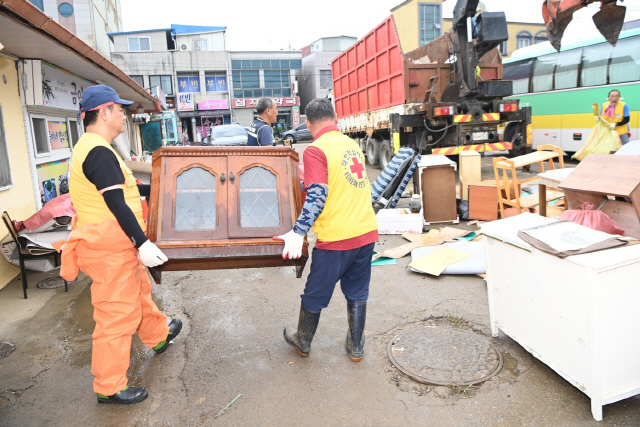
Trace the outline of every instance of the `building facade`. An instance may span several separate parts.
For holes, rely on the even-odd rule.
[[[443,16],[443,0],[422,1],[418,0],[408,0],[391,9],[403,52],[410,52],[451,30],[452,26],[452,18]],[[533,23],[510,21],[507,15],[509,40],[498,47],[504,57],[508,56],[516,49],[548,40],[545,25],[541,23]],[[480,9],[485,7],[480,1]],[[493,9],[488,11],[495,12]]]
[[[71,34],[69,30],[55,22],[51,22],[48,16],[27,0],[13,0],[10,5],[0,5],[0,27],[3,31],[0,47],[0,205],[15,220],[25,220],[53,198],[68,192],[68,166],[75,144],[84,131],[77,118],[80,98],[85,87],[102,82],[114,88],[122,98],[134,101],[134,106],[153,112],[159,108],[159,102],[98,52]],[[0,289],[21,271],[0,256]],[[133,125],[130,113],[126,132],[122,135],[125,145],[131,147]]]
[[[300,99],[298,95],[298,81],[302,67],[302,51],[245,51],[245,52],[229,52],[232,99],[232,115],[234,121],[244,126],[249,126],[257,114],[255,108],[258,99],[262,97],[272,97],[278,105],[277,123],[273,125],[275,135],[296,126],[300,123]]]
[[[331,62],[337,55],[345,50],[357,41],[357,37],[343,36],[337,37],[327,37],[316,40],[311,44],[302,48],[302,68],[301,75],[299,79],[299,92],[302,109],[313,99],[321,97],[327,97],[333,85],[331,66]]]
[[[200,142],[208,133],[212,126],[231,122],[228,68],[228,54],[226,50],[225,27],[211,27],[172,25],[171,28],[108,34],[114,41],[114,50],[111,56],[113,62],[121,68],[144,88],[160,87],[166,98],[167,108],[176,110],[179,118],[178,133],[186,133],[190,141]]]
[[[110,58],[113,45],[107,33],[122,31],[123,27],[121,13],[120,0],[33,0],[30,2],[78,37],[84,42],[107,58]]]

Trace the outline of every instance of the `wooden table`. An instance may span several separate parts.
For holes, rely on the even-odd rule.
[[[546,216],[547,210],[547,188],[559,190],[559,185],[575,168],[565,168],[563,169],[557,169],[550,171],[538,173],[539,203],[539,214],[542,216]],[[565,197],[565,209],[569,209],[567,203]]]
[[[496,186],[501,217],[504,217],[504,205],[514,207],[521,211],[522,208],[527,208],[532,207],[540,203],[539,198],[534,196],[530,196],[521,199],[520,194],[521,184],[537,179],[537,176],[524,179],[518,179],[517,174],[517,169],[533,164],[538,163],[540,168],[540,172],[544,172],[544,162],[548,160],[548,169],[556,169],[553,160],[557,158],[560,164],[560,168],[564,169],[564,162],[562,150],[558,147],[553,145],[542,145],[537,148],[537,151],[510,159],[503,157],[498,157],[493,160],[494,169],[496,180]],[[562,196],[554,197],[557,195],[553,193],[553,197],[558,198]],[[513,199],[510,198],[510,194],[514,195]],[[540,204],[546,205],[546,201]],[[511,177],[508,176],[511,171]]]

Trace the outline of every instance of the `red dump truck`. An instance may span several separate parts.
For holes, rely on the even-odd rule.
[[[523,155],[532,142],[527,135],[527,127],[530,123],[530,108],[519,108],[519,100],[502,100],[512,94],[512,81],[502,81],[501,57],[496,47],[508,37],[506,19],[503,12],[476,14],[477,0],[460,0],[454,8],[453,30],[414,51],[403,53],[392,15],[332,61],[335,107],[341,131],[358,141],[370,164],[381,163],[383,169],[400,146],[409,146],[421,153],[453,155],[465,150],[486,151],[510,150],[512,155]]]

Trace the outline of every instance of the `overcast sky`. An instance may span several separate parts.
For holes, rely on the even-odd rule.
[[[165,28],[169,28],[171,24],[217,26],[227,26],[226,37],[228,50],[278,50],[299,49],[322,37],[346,35],[360,38],[391,14],[390,10],[403,0],[322,0],[315,2],[300,0],[208,0],[121,0],[124,31]],[[543,0],[483,0],[488,11],[505,11],[508,21],[542,23],[541,11]],[[598,34],[589,17],[599,9],[599,2],[597,6],[583,9],[574,15],[575,19],[565,33],[569,37],[595,31],[594,35]],[[627,0],[617,3],[628,7],[626,20],[640,18],[640,0]],[[443,17],[451,17],[456,0],[446,0],[443,5]]]

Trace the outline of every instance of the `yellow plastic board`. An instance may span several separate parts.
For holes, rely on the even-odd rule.
[[[447,267],[463,260],[471,256],[471,254],[444,247],[438,247],[438,248],[423,256],[411,262],[408,266],[422,272],[436,276],[439,276]]]

